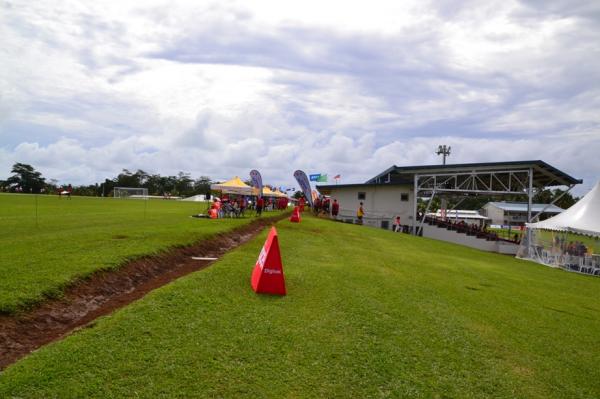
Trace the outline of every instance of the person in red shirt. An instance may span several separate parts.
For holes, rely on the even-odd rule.
[[[264,205],[264,199],[261,197],[260,196],[257,200],[256,205],[256,216],[261,216]]]
[[[321,205],[322,203],[320,198],[317,198],[314,202],[313,207],[313,211],[315,215],[318,215],[321,209]]]
[[[299,207],[299,211],[302,212],[304,211],[304,207],[306,203],[306,201],[304,197],[300,197],[299,202],[298,200]]]
[[[337,219],[337,218],[339,211],[339,204],[337,201],[337,199],[334,199],[332,204],[331,207],[331,214],[333,219]]]
[[[240,214],[243,218],[245,210],[247,205],[246,201],[244,197],[241,197],[239,200],[239,204]]]

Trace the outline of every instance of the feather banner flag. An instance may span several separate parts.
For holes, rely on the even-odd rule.
[[[253,187],[257,188],[258,189],[259,197],[262,197],[263,190],[263,186],[262,179],[260,172],[256,170],[250,170],[250,175]]]
[[[312,208],[313,204],[312,197],[310,182],[306,174],[301,170],[296,170],[294,173],[294,177],[295,177],[304,195],[304,196],[309,203]]]

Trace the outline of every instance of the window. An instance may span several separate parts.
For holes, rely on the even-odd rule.
[[[401,193],[401,198],[400,198],[402,202],[404,202],[409,201],[409,197],[408,193]]]
[[[366,198],[366,193],[364,192],[358,192],[358,200],[365,200]]]

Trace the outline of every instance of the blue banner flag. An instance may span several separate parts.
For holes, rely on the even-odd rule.
[[[298,170],[294,171],[294,176],[296,179],[306,199],[312,208],[313,204],[313,203],[310,183],[307,176],[306,175],[304,171]]]
[[[321,174],[310,174],[309,177],[310,181],[318,181],[318,180],[321,176]]]
[[[262,195],[263,187],[261,173],[256,170],[252,170],[251,172],[250,170],[250,175],[253,187],[257,188],[259,193],[258,197],[262,197]]]

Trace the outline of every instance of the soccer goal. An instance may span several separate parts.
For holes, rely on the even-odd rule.
[[[114,190],[113,195],[115,198],[136,199],[148,199],[148,188],[120,187],[115,187]]]

